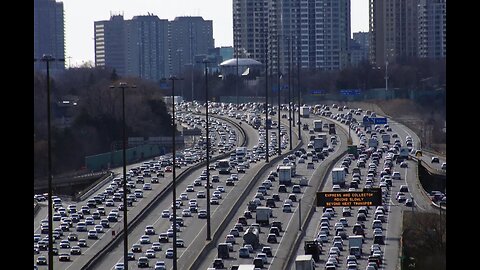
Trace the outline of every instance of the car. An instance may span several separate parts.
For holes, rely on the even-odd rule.
[[[155,250],[151,249],[147,249],[146,253],[145,251],[145,256],[148,258],[154,258],[156,257],[155,252]]]
[[[140,256],[137,262],[137,266],[140,268],[144,268],[149,267],[149,261],[148,257],[142,256],[141,258]]]
[[[47,265],[47,260],[46,256],[40,255],[42,256],[38,256],[36,262],[37,265]]]
[[[309,162],[308,164],[307,162],[307,169],[314,169],[314,163],[313,162]]]
[[[225,238],[225,242],[228,243],[236,244],[235,236],[231,234],[228,234]]]
[[[301,193],[301,189],[300,185],[293,185],[292,190],[293,193]]]
[[[199,210],[197,216],[198,218],[203,219],[207,218],[207,211],[203,209],[201,210]]]
[[[138,243],[136,243],[132,245],[131,251],[134,253],[141,253],[142,251],[142,246]]]
[[[197,198],[206,198],[205,192],[203,191],[199,191],[197,194]]]
[[[408,186],[406,185],[401,185],[400,188],[400,192],[409,192]]]
[[[73,246],[70,250],[70,254],[73,255],[81,255],[81,250],[80,246]]]
[[[267,256],[265,253],[260,252],[258,253],[257,254],[256,258],[260,258],[262,259],[264,264],[267,264],[268,263]]]
[[[182,216],[185,217],[191,217],[192,215],[190,209],[183,209],[182,212]]]
[[[446,162],[444,162],[443,164],[442,162],[441,168],[442,170],[446,170]]]
[[[267,242],[270,243],[277,243],[277,241],[276,234],[272,233],[271,233],[269,234],[268,234],[267,238]]]
[[[282,208],[282,212],[291,213],[292,211],[291,205],[286,203],[284,203]]]
[[[239,257],[242,258],[248,258],[250,257],[248,248],[244,247],[241,247],[239,250]]]
[[[183,239],[178,239],[177,237],[176,242],[176,246],[179,247],[185,247],[185,243]]]
[[[149,235],[142,235],[140,239],[140,244],[149,244],[151,243]]]
[[[405,203],[405,206],[409,207],[413,207],[414,205],[413,199],[412,198],[408,198],[407,200],[406,198],[404,205]]]
[[[173,258],[173,248],[168,248],[165,253],[166,258]]]
[[[149,183],[144,183],[143,186],[143,190],[152,190],[151,184]]]
[[[125,269],[124,264],[125,263],[117,263],[116,265],[115,263],[114,270],[123,270]]]
[[[153,226],[154,225],[147,225],[145,228],[145,234],[148,235],[153,235],[155,234],[155,230]]]
[[[261,252],[266,254],[268,258],[269,257],[273,257],[272,251],[271,247],[267,246],[263,246]]]
[[[67,240],[62,240],[59,245],[60,248],[65,249],[69,248],[71,247],[69,241]],[[45,241],[45,242],[49,243],[46,241]]]
[[[157,261],[155,264],[154,269],[157,270],[166,270],[166,265],[164,261]]]
[[[167,208],[166,210],[163,210],[161,216],[163,218],[169,218],[170,216],[170,212]]]
[[[224,269],[225,267],[223,261],[224,260],[220,258],[216,258],[215,260],[214,258],[213,267],[216,269]]]
[[[401,180],[401,176],[400,172],[394,171],[392,174],[392,179],[399,180]]]
[[[78,235],[74,233],[70,233],[68,236],[68,240],[71,241],[78,241]]]
[[[70,261],[70,255],[67,253],[61,253],[58,255],[59,261]]]
[[[400,164],[400,167],[403,168],[408,168],[408,163],[404,161],[403,160]]]
[[[159,242],[156,242],[152,243],[151,249],[155,251],[161,251],[162,249],[161,244]]]
[[[434,156],[431,158],[431,163],[439,163],[440,161],[438,157]]]
[[[77,246],[83,247],[87,247],[87,243],[86,239],[79,239],[77,243],[79,245]]]
[[[169,237],[167,233],[160,233],[159,236],[159,242],[162,243],[168,243],[169,241]]]

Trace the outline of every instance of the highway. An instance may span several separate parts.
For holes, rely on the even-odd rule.
[[[310,118],[302,118],[302,123],[307,123],[313,128],[313,120],[322,119],[325,123],[336,122],[338,143],[326,159],[318,163],[314,162],[315,169],[307,169],[307,163],[312,161],[310,157],[304,164],[297,164],[297,175],[293,182],[298,182],[301,176],[306,176],[310,185],[301,188],[301,193],[295,194],[302,202],[302,206],[297,202],[293,202],[292,213],[282,212],[283,202],[291,192],[291,186],[286,194],[278,192],[278,180],[274,182],[267,195],[278,193],[281,200],[276,203],[277,207],[273,209],[274,221],[282,221],[283,231],[277,239],[279,243],[267,243],[268,227],[263,227],[259,238],[262,245],[271,246],[274,257],[268,259],[267,269],[287,269],[291,255],[303,254],[303,240],[314,239],[318,234],[322,211],[322,207],[317,207],[305,229],[298,248],[292,249],[292,245],[300,235],[299,223],[303,223],[314,203],[316,190],[328,191],[332,190],[330,171],[334,161],[338,161],[335,167],[339,167],[347,147],[348,126],[333,118],[310,114]],[[225,189],[219,205],[211,205],[212,241],[206,241],[206,219],[199,219],[195,213],[190,217],[183,217],[185,223],[177,234],[177,239],[184,239],[185,247],[178,247],[178,269],[206,269],[212,266],[213,261],[217,256],[217,245],[225,241],[225,237],[237,222],[237,217],[242,216],[247,207],[247,201],[253,198],[261,184],[283,159],[274,155],[275,161],[267,164],[261,159],[252,163],[245,173],[240,173],[234,187],[225,185],[228,175],[219,175],[220,181],[214,184],[211,193],[220,185]],[[384,269],[396,269],[399,253],[399,244],[403,211],[438,211],[432,205],[431,201],[419,183],[415,156],[411,154],[412,159],[408,161],[408,168],[401,168],[395,163],[393,170],[401,173],[401,180],[395,180],[389,193],[386,216],[387,220],[383,225],[386,243],[382,248],[384,252]],[[160,233],[166,233],[172,222],[160,215],[164,209],[171,211],[172,198],[169,192],[163,196],[133,228],[129,229],[129,247],[138,242],[145,233],[145,227],[152,224],[155,229],[155,234],[150,236],[151,244],[142,244],[142,253],[135,253],[135,260],[129,261],[129,269],[137,269],[137,261],[154,242],[158,242]],[[80,269],[113,239],[112,232],[122,230],[122,211],[120,211],[119,221],[99,235],[100,241],[88,240],[85,232],[78,232],[73,228],[57,241],[55,246],[71,232],[78,234],[79,238],[87,239],[87,247],[82,248],[82,255],[71,255],[71,262],[59,262],[55,256],[55,269]],[[115,263],[123,263],[123,241],[117,241],[109,251],[105,253],[87,269],[114,269]],[[129,210],[129,221],[140,213],[171,181],[171,175],[166,172],[166,178],[160,178],[160,183],[150,191],[144,191],[144,197]],[[391,129],[390,134],[397,133],[403,147],[406,136],[412,137],[414,150],[420,147],[419,138],[408,128],[388,118]],[[261,248],[250,254],[250,258],[238,258],[238,250],[243,243],[241,231],[229,259],[223,260],[228,270],[231,265],[246,263],[251,264],[254,256]],[[181,215],[183,209],[188,208],[188,200],[197,198],[199,209],[206,209],[206,199],[196,197],[198,191],[205,191],[205,181],[201,180],[202,186],[195,186],[193,192],[186,192],[188,197],[183,200],[184,206],[177,210],[177,215]],[[161,243],[161,251],[155,252],[155,258],[149,259],[150,269],[158,261],[164,261],[167,269],[172,269],[172,259],[166,259],[165,251],[173,244],[170,237],[168,243]],[[415,204],[415,208],[406,207],[394,198],[401,185],[407,185]],[[176,193],[180,196],[195,179],[199,178],[205,165],[192,171],[183,181],[177,183]],[[247,149],[251,149],[258,144],[259,132],[247,124],[242,125],[248,139]],[[363,251],[369,253],[373,233],[372,226],[374,207],[365,221],[367,235]],[[302,129],[302,144],[297,139],[297,127],[293,127],[293,147],[302,147],[309,152],[306,145],[311,135]],[[47,207],[41,207],[34,219],[34,234],[40,233],[41,220],[46,219]],[[435,170],[442,171],[439,166],[447,160],[441,156],[438,164],[430,162],[432,154],[424,151],[421,159]],[[330,232],[335,233],[333,226],[342,216],[342,208],[337,206],[335,217],[330,221],[331,227]],[[332,242],[333,236],[329,236],[329,242],[324,244],[321,259],[325,260]],[[356,125],[352,124],[350,130],[354,144],[358,145],[360,140],[355,131]],[[355,224],[357,209],[352,209],[352,216],[347,218],[349,225]],[[346,251],[342,251],[340,257],[344,259],[337,269],[346,269]],[[366,255],[359,262],[359,269],[366,269]],[[95,196],[95,193],[82,202],[77,202],[77,209]],[[282,126],[288,130],[288,121],[282,118]],[[127,171],[142,164],[143,163],[128,165]],[[386,156],[385,153],[379,163],[378,173]],[[122,169],[118,168],[114,170],[116,176],[121,175]],[[105,189],[111,181],[107,181],[99,190]],[[282,150],[282,156],[289,152],[287,143],[287,148]],[[363,116],[354,116],[360,124]],[[332,108],[332,115],[342,112]],[[187,168],[177,169],[177,176]],[[348,250],[348,240],[344,240],[344,247]],[[69,253],[69,249],[59,249],[60,253],[65,252]],[[73,202],[62,201],[64,207]],[[114,207],[105,207],[107,213],[118,205]],[[323,267],[325,261],[320,261],[317,266]],[[362,177],[366,176],[366,169],[362,169]],[[213,169],[209,176],[218,175]],[[270,135],[278,130],[270,128]],[[347,177],[347,182],[351,181],[351,173]],[[248,224],[254,223],[254,219],[249,219]],[[237,145],[240,143],[237,130]],[[55,229],[61,222],[55,222]],[[350,168],[355,167],[354,160]],[[46,255],[45,250],[39,255]],[[374,183],[378,185],[379,177]],[[245,110],[236,113],[244,114]],[[327,180],[322,184],[325,175]],[[273,121],[278,118],[274,114]],[[296,269],[290,264],[290,269]],[[351,234],[350,227],[347,234]],[[328,140],[330,144],[330,134]]]
[[[280,201],[276,202],[276,208],[273,208],[273,221],[278,221],[282,222],[283,231],[277,239],[278,243],[267,243],[268,227],[261,227],[260,240],[261,246],[271,246],[274,258],[268,258],[269,263],[264,266],[268,269],[281,269],[287,261],[290,247],[298,232],[298,214],[299,202],[293,202],[292,213],[286,213],[282,211],[282,206],[284,201],[292,191],[292,187],[287,187],[287,193],[278,193],[278,176],[277,181],[273,182],[273,187],[271,187],[266,198],[277,192],[280,197]],[[325,170],[325,165],[339,155],[341,151],[346,151],[346,134],[339,134],[338,136],[343,138],[335,148],[324,161],[314,162],[315,169],[307,169],[307,163],[301,164],[297,164],[297,175],[293,178],[293,182],[297,184],[302,176],[309,178],[309,186],[301,188],[301,193],[296,193],[297,198],[307,202],[313,198],[316,191],[313,186],[318,185],[319,174]],[[236,243],[234,246],[234,251],[230,253],[230,259],[225,259],[224,263],[227,270],[232,265],[247,264],[251,264],[255,255],[261,251],[261,248],[256,249],[248,258],[239,258],[238,253],[239,248],[243,245],[242,233],[240,233],[240,237],[236,237]],[[224,242],[225,237],[237,222],[237,219],[233,219],[222,233],[222,237],[213,247],[197,269],[205,269],[212,266],[214,260],[217,256],[217,251],[216,247],[219,243]],[[274,168],[283,161],[281,160],[274,163],[270,163],[269,168],[257,181],[254,186],[258,187],[264,179],[266,179],[270,171],[276,169]],[[245,200],[242,207],[237,210],[234,216],[236,217],[243,216],[243,212],[248,208]],[[251,199],[255,196],[257,189],[253,188],[246,197]],[[304,142],[309,140],[309,135],[302,131],[302,138]],[[305,209],[312,206],[307,203],[302,203],[302,207]],[[248,219],[248,225],[255,223],[255,219]],[[294,134],[296,134],[297,128],[295,128]],[[262,200],[264,206],[266,200]],[[312,121],[312,118],[306,121]],[[252,217],[255,218],[255,212]],[[306,150],[306,146],[302,145]],[[244,226],[245,230],[248,227]]]
[[[56,269],[78,269],[102,249],[105,245],[113,239],[112,231],[119,232],[122,228],[123,222],[121,222],[123,212],[120,210],[119,220],[115,223],[111,223],[112,227],[108,228],[105,228],[103,233],[99,233],[99,240],[87,239],[86,232],[76,232],[75,227],[64,233],[64,236],[60,239],[66,239],[68,234],[73,232],[77,234],[79,239],[86,239],[88,247],[82,248],[82,255],[72,255],[70,262],[59,262],[56,256],[55,259],[54,265]],[[171,181],[171,173],[166,173],[165,178],[160,178],[160,184],[152,184],[153,188],[152,190],[145,190],[143,198],[138,202],[134,203],[134,207],[129,210],[129,222],[142,211],[145,206],[166,187]],[[46,219],[47,207],[42,207],[34,220],[34,233],[40,233],[40,227],[41,219]],[[76,203],[77,205],[77,210],[80,210],[80,206],[85,204],[85,202],[94,197],[96,194],[86,199],[83,203],[81,202]],[[67,252],[68,254],[70,249],[63,249],[59,247],[58,240],[57,240],[55,245],[59,248],[59,253]],[[116,203],[114,207],[104,207],[107,214],[114,208],[118,208],[118,203]],[[112,171],[117,175],[121,175],[122,169],[118,168]],[[142,164],[142,163],[127,166],[127,171]],[[180,169],[177,168],[177,178],[180,173],[189,167],[184,167]],[[62,205],[66,208],[69,203],[76,204],[73,202],[63,201]],[[60,222],[54,220],[54,228],[58,227]],[[106,181],[105,185],[100,190],[105,189],[107,185],[109,185],[111,181]],[[134,243],[139,239],[129,239],[129,243]],[[171,201],[171,196],[167,196],[167,201]],[[46,251],[41,251],[41,255],[46,255]],[[241,136],[237,130],[237,137]],[[99,224],[98,219],[94,224]],[[241,138],[237,138],[237,142],[239,142]],[[39,256],[35,255],[35,260]],[[98,268],[102,270],[106,268]],[[113,266],[106,269],[111,269]],[[43,233],[42,237],[46,235]],[[47,266],[40,266],[40,268]],[[70,245],[73,246],[74,242]]]

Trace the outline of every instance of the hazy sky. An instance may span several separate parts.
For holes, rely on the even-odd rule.
[[[66,64],[74,66],[90,60],[94,63],[94,21],[105,20],[109,20],[111,14],[123,14],[125,20],[129,20],[134,16],[152,13],[162,19],[172,20],[176,17],[181,16],[201,16],[206,20],[213,20],[213,35],[216,47],[221,46],[233,46],[233,41],[232,0],[63,0],[64,6],[65,33],[66,45]],[[368,31],[368,0],[351,0],[351,32]]]

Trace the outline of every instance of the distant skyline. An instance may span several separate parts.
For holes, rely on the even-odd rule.
[[[123,14],[124,19],[128,20],[137,15],[146,15],[150,13],[157,16],[161,19],[167,19],[170,21],[179,16],[201,16],[204,20],[213,20],[213,37],[215,41],[215,47],[226,46],[233,46],[233,37],[232,0],[111,0],[64,0],[62,1],[56,0],[64,3],[65,33],[65,41],[66,47],[65,54],[67,66],[78,66],[85,62],[90,61],[94,64],[94,21],[109,20],[111,15],[118,14]],[[351,0],[351,32],[368,32],[368,0]]]

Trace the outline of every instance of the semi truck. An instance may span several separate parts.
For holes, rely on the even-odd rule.
[[[390,144],[390,135],[388,134],[382,134],[382,142],[386,144]]]
[[[248,227],[243,236],[244,244],[250,244],[255,248],[257,248],[259,245],[259,229],[255,226],[252,226]]]
[[[300,116],[305,118],[309,118],[310,111],[310,107],[308,106],[301,106],[300,109]]]
[[[319,262],[320,258],[319,255],[321,254],[322,248],[321,243],[320,243],[316,240],[306,240],[304,243],[304,249],[305,255],[311,255],[315,262]]]
[[[370,138],[368,141],[368,147],[372,147],[377,148],[378,146],[378,140],[375,138]]]
[[[335,125],[334,123],[330,123],[329,126],[329,134],[336,134],[336,130]]]
[[[325,142],[323,138],[317,138],[319,137],[315,138],[314,137],[314,142],[313,147],[314,145],[314,150],[317,152],[321,152],[323,149],[325,143],[323,142]]]
[[[315,120],[313,121],[314,127],[314,131],[317,132],[321,132],[322,130],[322,120]]]
[[[279,169],[278,173],[279,177],[279,184],[283,184],[287,186],[291,185],[292,174],[291,172],[292,168],[289,166],[280,166]]]
[[[362,250],[364,238],[362,235],[352,235],[354,236],[349,236],[349,253],[350,255],[354,255],[356,258],[360,258],[362,255]]]
[[[312,258],[312,255],[297,255],[295,262],[295,270],[313,270],[314,268],[314,262]]]
[[[343,188],[345,185],[345,172],[344,168],[334,168],[332,171],[332,185],[339,185]]]
[[[269,218],[272,217],[272,209],[269,207],[264,207],[260,206],[256,208],[256,222],[261,225],[269,225]]]

